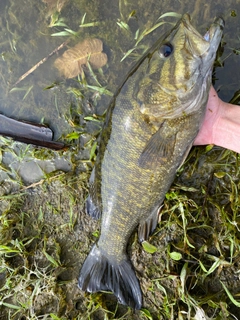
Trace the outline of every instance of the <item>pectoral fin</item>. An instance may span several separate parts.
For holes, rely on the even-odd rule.
[[[175,144],[176,138],[176,133],[171,136],[166,137],[162,135],[161,128],[155,133],[152,136],[146,145],[138,161],[139,166],[146,169],[153,169],[159,164],[163,164],[167,162],[171,157],[174,151]]]

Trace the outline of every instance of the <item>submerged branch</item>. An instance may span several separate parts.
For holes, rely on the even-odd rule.
[[[56,48],[47,56],[41,60],[29,70],[19,78],[15,84],[12,86],[15,86],[28,76],[30,74],[34,71],[42,64],[47,61],[50,57],[56,53],[66,45],[70,41],[68,40],[64,42],[61,45]]]

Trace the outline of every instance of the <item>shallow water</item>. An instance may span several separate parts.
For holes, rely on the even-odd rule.
[[[134,37],[137,29],[143,30],[152,26],[161,14],[171,11],[175,11],[179,13],[189,12],[198,30],[203,33],[217,14],[221,13],[226,22],[223,41],[225,42],[220,60],[224,66],[216,69],[215,78],[216,88],[220,89],[220,96],[228,101],[239,88],[240,75],[237,71],[240,61],[240,56],[234,54],[232,48],[240,48],[240,18],[240,1],[232,1],[223,4],[222,1],[148,1],[146,6],[146,1],[120,1],[116,3],[105,1],[99,5],[99,1],[67,1],[59,14],[58,20],[62,18],[69,29],[79,32],[77,37],[54,37],[50,34],[62,31],[67,27],[50,27],[51,16],[57,9],[57,1],[47,1],[53,3],[52,8],[42,1],[20,0],[16,1],[2,0],[0,6],[0,53],[2,58],[0,66],[1,70],[0,95],[0,112],[6,115],[27,120],[46,123],[54,130],[56,139],[70,131],[71,127],[68,122],[71,108],[81,109],[85,101],[80,101],[70,93],[66,93],[71,88],[80,88],[75,79],[66,80],[60,77],[53,65],[57,53],[50,58],[16,86],[13,85],[23,74],[48,55],[63,42],[70,39],[68,46],[72,46],[88,37],[98,37],[104,42],[104,50],[108,55],[108,65],[103,69],[104,77],[100,78],[103,86],[114,92],[116,88],[126,74],[132,59],[128,58],[122,62],[120,61],[126,51],[134,46],[135,42]],[[163,25],[143,39],[142,43],[149,45],[162,34],[167,25]],[[85,13],[86,15],[84,23],[98,22],[98,26],[81,28],[79,26]],[[120,28],[117,22],[126,21],[130,27],[129,31]],[[101,111],[106,108],[108,99],[98,101],[98,106]],[[85,99],[91,99],[94,93],[84,90]],[[175,22],[177,18],[166,18],[165,20]],[[94,81],[87,75],[89,83],[94,85]],[[54,83],[58,84],[47,90]],[[66,47],[58,52],[63,53]],[[132,17],[128,18],[131,13]]]
[[[174,11],[180,13],[189,12],[198,30],[204,34],[215,16],[221,13],[226,23],[223,40],[224,44],[214,78],[220,97],[228,101],[240,87],[239,56],[232,51],[240,46],[239,32],[240,28],[240,1],[175,1],[135,1],[108,1],[68,0],[59,15],[71,31],[78,31],[78,37],[52,37],[52,33],[63,31],[65,27],[50,27],[52,16],[56,10],[59,0],[50,8],[42,0],[0,0],[0,52],[1,56],[0,71],[0,113],[20,119],[46,123],[53,129],[56,139],[65,140],[66,135],[71,132],[84,133],[72,143],[68,151],[58,152],[37,148],[19,143],[12,143],[7,139],[1,139],[0,202],[0,219],[6,224],[1,226],[1,244],[22,249],[16,254],[1,255],[0,286],[3,304],[0,309],[0,318],[27,319],[67,319],[146,319],[145,313],[135,313],[123,307],[117,307],[113,295],[86,295],[77,288],[77,277],[81,266],[98,233],[99,223],[84,214],[83,209],[87,191],[86,184],[89,174],[82,172],[91,166],[89,150],[87,146],[100,130],[101,122],[84,120],[85,115],[102,114],[107,106],[111,96],[100,94],[74,79],[63,79],[54,67],[54,61],[66,48],[51,57],[17,85],[13,85],[22,75],[67,40],[70,48],[87,37],[96,37],[102,39],[109,63],[100,71],[94,71],[99,83],[113,93],[137,57],[132,55],[121,62],[122,56],[136,44],[135,33],[152,27],[163,13]],[[181,320],[188,309],[183,300],[179,278],[186,261],[189,263],[189,278],[194,279],[188,287],[190,294],[196,294],[196,302],[209,312],[209,317],[223,314],[225,304],[229,303],[221,287],[217,286],[220,276],[234,292],[239,293],[239,283],[236,279],[239,268],[238,258],[234,256],[234,264],[221,272],[220,266],[216,273],[207,277],[198,270],[199,258],[209,270],[213,263],[209,257],[217,259],[219,251],[224,263],[229,260],[229,244],[232,236],[237,247],[239,243],[239,234],[231,215],[238,198],[239,180],[238,157],[228,150],[214,150],[205,153],[203,148],[195,148],[190,155],[175,184],[169,192],[158,229],[150,241],[159,250],[153,255],[148,253],[134,240],[131,258],[138,273],[144,293],[144,306],[153,314],[152,319],[170,319],[169,312],[164,318],[162,305],[173,311],[172,320],[182,311]],[[178,201],[182,201],[187,209],[188,231],[189,238],[194,248],[183,242],[186,220],[181,225],[181,218],[176,208]],[[171,25],[165,24],[141,40],[139,45],[150,46]],[[226,239],[221,215],[223,206],[227,206],[226,213],[230,226]],[[169,260],[168,253],[169,249],[180,252],[187,260],[178,261]],[[19,179],[24,184],[36,183],[42,178],[46,178],[41,185],[34,184],[27,190],[23,188],[11,198],[11,194],[19,190]],[[85,23],[99,22],[96,27],[79,27],[86,12]],[[86,71],[87,84],[97,86],[96,80]],[[56,170],[71,171],[59,177],[49,175]],[[118,27],[122,21],[128,23],[129,31]],[[202,298],[209,297],[209,307]],[[19,306],[19,310],[9,308],[9,305]],[[164,18],[173,23],[177,18]],[[222,306],[214,311],[214,303]],[[141,46],[136,53],[141,54]]]
[[[0,6],[0,53],[1,57],[0,70],[1,77],[0,86],[0,113],[18,119],[47,124],[53,131],[55,140],[59,139],[63,141],[67,134],[76,131],[80,134],[84,133],[96,135],[101,127],[101,122],[84,121],[85,116],[95,114],[103,114],[107,107],[111,96],[102,94],[93,89],[89,89],[86,84],[97,87],[104,87],[113,93],[126,75],[131,66],[144,50],[148,47],[168,29],[176,22],[177,17],[167,17],[162,21],[169,21],[144,37],[139,44],[139,48],[124,60],[120,61],[128,50],[135,46],[137,30],[140,35],[145,29],[149,29],[159,22],[158,18],[164,13],[174,11],[181,14],[189,11],[198,30],[204,34],[216,15],[222,14],[226,23],[222,47],[219,51],[219,58],[215,68],[214,79],[215,86],[219,91],[219,96],[228,102],[239,88],[240,80],[240,73],[236,71],[240,64],[240,56],[235,49],[240,48],[240,39],[238,35],[240,30],[240,1],[233,1],[224,4],[220,1],[147,1],[126,1],[120,0],[119,2],[103,1],[100,6],[99,1],[49,0],[40,1],[24,0],[2,0]],[[54,60],[68,48],[90,37],[95,37],[101,39],[104,45],[103,51],[108,55],[108,64],[102,68],[102,72],[94,71],[97,82],[85,68],[85,79],[64,79],[58,72],[54,66]],[[19,78],[58,47],[67,40],[68,44],[54,54],[21,81],[15,85]],[[76,32],[75,36],[69,33],[65,36],[51,36],[66,29]],[[80,141],[75,141],[81,148],[85,146],[85,136]],[[121,22],[128,24],[128,31],[120,26]],[[65,26],[55,26],[59,21],[64,22]],[[40,174],[35,177],[36,181],[44,176]],[[27,181],[25,172],[23,180]],[[33,180],[30,176],[29,183]],[[86,153],[88,159],[90,153]]]

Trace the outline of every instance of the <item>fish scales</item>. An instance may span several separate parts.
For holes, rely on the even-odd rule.
[[[191,25],[189,15],[185,14],[164,39],[157,42],[132,70],[126,80],[116,94],[108,110],[101,138],[98,156],[90,180],[90,194],[88,198],[86,207],[89,214],[96,217],[102,214],[101,233],[99,240],[92,249],[81,270],[79,278],[79,287],[83,290],[94,292],[101,290],[113,291],[120,303],[128,305],[136,309],[141,308],[142,298],[140,286],[130,261],[126,254],[126,249],[129,238],[138,225],[139,241],[146,240],[157,225],[159,209],[169,188],[173,181],[177,170],[187,155],[199,130],[204,117],[211,81],[212,68],[215,56],[221,38],[224,21],[220,18],[216,19],[204,37],[199,34]]]
[[[120,139],[121,142],[115,143],[116,136],[123,135],[124,127],[120,125],[122,118],[130,116],[133,119],[141,116],[137,108],[131,108],[132,104],[128,103],[125,109],[121,103],[120,112],[113,112],[111,138],[109,139],[102,164],[102,199],[103,213],[106,209],[106,214],[103,214],[101,230],[101,245],[105,247],[111,247],[116,251],[113,253],[121,259],[125,252],[126,242],[133,231],[141,220],[145,220],[149,215],[163,200],[175,176],[177,170],[182,160],[186,147],[182,151],[182,143],[180,138],[172,156],[164,166],[156,166],[151,169],[144,169],[138,166],[137,164],[145,145],[151,136],[151,133],[146,134],[145,126],[134,120],[134,128],[133,132],[125,137]],[[192,126],[187,116],[174,123],[174,130],[181,130],[183,125],[189,131],[188,138],[185,134],[182,138],[187,144],[187,148],[191,144],[193,139]],[[119,233],[122,238],[121,242],[114,236]],[[108,214],[107,210],[108,210],[117,214]],[[114,233],[110,230],[114,225]],[[199,127],[196,126],[195,135]],[[166,183],[166,175],[169,180]],[[118,105],[118,101],[116,101],[116,106]],[[114,152],[116,156],[112,156]],[[169,119],[168,122],[173,122]]]

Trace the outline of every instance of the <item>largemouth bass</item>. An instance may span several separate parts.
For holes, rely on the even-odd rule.
[[[132,70],[110,104],[102,133],[97,160],[90,179],[90,193],[86,205],[88,213],[97,219],[102,213],[101,234],[99,240],[94,246],[84,263],[79,276],[79,286],[83,291],[93,292],[104,290],[113,292],[121,303],[137,309],[141,309],[142,299],[140,285],[126,252],[126,248],[129,238],[138,225],[139,241],[146,240],[157,226],[159,209],[179,167],[187,155],[200,128],[204,117],[211,81],[213,63],[221,39],[224,22],[222,18],[217,18],[203,37],[192,27],[189,14],[184,14],[178,23],[164,38],[159,40],[146,54]]]

